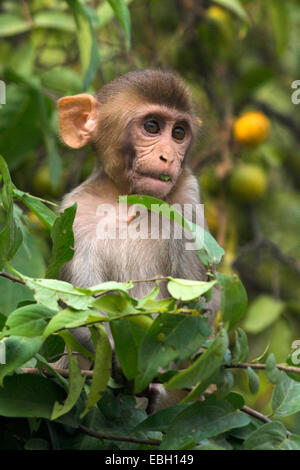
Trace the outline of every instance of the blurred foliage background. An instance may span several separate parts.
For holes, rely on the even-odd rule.
[[[58,203],[62,195],[83,181],[92,170],[94,156],[89,148],[76,151],[68,149],[59,141],[56,102],[59,97],[84,91],[92,93],[117,76],[133,69],[156,67],[174,70],[182,76],[192,91],[202,127],[193,152],[190,156],[190,165],[198,176],[210,230],[227,252],[220,269],[224,273],[237,272],[246,286],[249,298],[249,309],[241,325],[248,334],[253,358],[262,354],[266,347],[275,354],[277,362],[285,362],[294,339],[300,339],[300,132],[299,105],[292,103],[293,82],[299,78],[300,54],[300,6],[298,0],[129,0],[125,1],[79,0],[2,0],[0,7],[0,78],[6,83],[6,103],[0,106],[0,152],[6,158],[14,182],[19,189]],[[49,233],[29,211],[24,236],[26,243],[21,246],[11,264],[28,276],[41,276],[45,274],[45,261],[49,255]],[[0,278],[0,311],[6,315],[16,307],[19,301],[32,298],[27,288]],[[251,397],[241,375],[241,386],[250,406],[267,413],[272,385],[262,379],[259,393]]]

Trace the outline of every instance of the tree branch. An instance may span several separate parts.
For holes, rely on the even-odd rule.
[[[55,377],[54,376],[49,370],[45,369],[40,370],[37,368],[21,368],[22,371],[28,374],[33,374],[33,375],[42,373],[46,376],[52,378],[50,377]],[[63,377],[68,378],[69,376],[69,370],[60,368],[54,367],[51,365],[52,368]],[[81,375],[90,379],[94,378],[93,377],[93,371],[91,370],[81,370]]]
[[[224,364],[223,366],[228,369],[246,369],[249,367],[253,369],[262,370],[266,370],[266,365],[261,363],[237,363],[235,364]],[[280,370],[287,372],[290,372],[300,374],[300,367],[288,366],[277,364],[276,363],[276,367]],[[52,366],[55,371],[67,379],[69,376],[69,370],[67,369],[57,368]],[[38,374],[42,372],[37,368],[22,368],[23,372],[31,374]],[[89,378],[93,378],[93,370],[81,370],[81,375]],[[43,369],[42,373],[49,377],[53,377],[50,371]]]
[[[16,282],[24,285],[25,283],[24,281],[17,277],[5,272],[0,272],[0,277],[3,277],[8,279],[14,282]]]
[[[97,432],[82,425],[79,425],[79,429],[82,433],[101,440],[107,440],[122,441],[134,443],[143,444],[154,446],[159,446],[162,442],[158,440],[150,440],[137,438],[128,436],[112,435]]]
[[[268,423],[272,421],[272,420],[263,414],[247,406],[243,406],[240,410],[251,416],[265,423]]]
[[[231,364],[229,365],[225,364],[224,367],[229,369],[231,368],[242,369],[246,369],[249,367],[253,369],[261,370],[265,370],[266,368],[266,364],[258,363],[239,363],[235,364]],[[295,373],[300,374],[300,369],[299,367],[280,365],[281,364],[276,364],[276,368],[283,371],[287,372],[291,372]]]

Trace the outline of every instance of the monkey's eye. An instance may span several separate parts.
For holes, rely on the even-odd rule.
[[[144,128],[148,133],[153,134],[157,134],[160,130],[160,129],[159,125],[157,121],[150,119],[152,120],[147,120],[144,124]]]
[[[172,137],[176,139],[177,140],[183,140],[185,136],[185,130],[184,128],[180,126],[177,126],[173,128],[172,133]]]

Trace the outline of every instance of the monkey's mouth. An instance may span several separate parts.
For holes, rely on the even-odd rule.
[[[149,178],[157,181],[164,182],[168,182],[166,183],[172,182],[172,179],[170,175],[165,173],[161,173],[143,172],[138,172],[139,175],[143,177]]]

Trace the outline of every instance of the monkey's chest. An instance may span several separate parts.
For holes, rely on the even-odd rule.
[[[104,242],[104,250],[107,254],[107,258],[105,263],[107,271],[107,276],[113,279],[121,281],[131,279],[140,279],[152,277],[160,275],[170,275],[172,268],[172,264],[170,258],[170,240],[134,239],[127,239],[125,240],[108,240]]]
[[[107,224],[101,223],[98,226],[97,238],[104,263],[107,278],[123,281],[130,279],[143,279],[161,275],[170,275],[174,270],[174,253],[176,255],[176,251],[174,243],[174,228],[166,218],[159,217],[153,218],[153,215],[147,212],[138,216],[129,221],[128,213],[125,213],[124,217],[118,216],[117,220],[111,218]]]
[[[132,280],[141,280],[152,279],[155,277],[174,275],[176,269],[170,258],[170,244],[169,240],[135,240],[128,239],[124,240],[109,240],[104,243],[104,250],[106,253],[106,258],[102,266],[104,280],[114,280],[120,282]],[[147,294],[153,286],[153,282],[138,283],[131,294],[136,297],[140,297]],[[165,286],[161,284],[161,293],[160,297],[165,297],[167,293]]]

